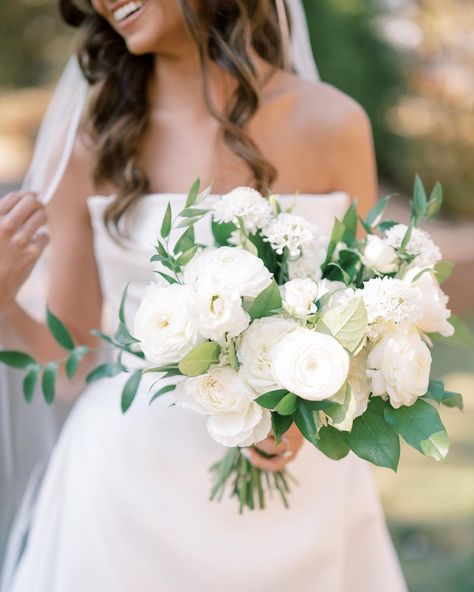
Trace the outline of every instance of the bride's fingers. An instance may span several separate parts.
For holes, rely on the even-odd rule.
[[[242,450],[242,454],[249,460],[252,465],[256,467],[265,471],[272,472],[276,472],[281,470],[287,465],[291,458],[280,454],[271,459],[267,459],[260,455],[256,449],[251,448],[247,448]]]
[[[17,204],[21,197],[20,193],[16,192],[11,192],[13,193],[9,193],[0,199],[0,217],[8,212]]]
[[[261,450],[267,454],[274,455],[281,454],[288,450],[288,441],[286,440],[279,443],[281,444],[276,445],[276,441],[273,437],[269,437],[264,440],[257,443],[255,447],[259,450]]]
[[[33,238],[39,229],[43,227],[47,223],[47,218],[45,213],[43,209],[39,209],[34,212],[28,219],[14,237],[17,244],[22,246],[26,246]]]
[[[26,222],[31,215],[43,207],[41,203],[37,200],[35,195],[30,193],[31,194],[23,194],[11,209],[4,215],[2,220],[4,228],[13,232],[14,232],[22,225]]]

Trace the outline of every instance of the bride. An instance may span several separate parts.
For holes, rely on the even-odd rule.
[[[1,237],[12,262],[0,264],[0,338],[9,349],[26,349],[42,361],[62,356],[43,324],[33,319],[16,301],[16,293],[47,241],[38,231],[47,217],[50,245],[48,304],[67,325],[78,343],[97,345],[88,331],[100,325],[104,304],[114,319],[123,285],[132,279],[128,314],[132,314],[146,285],[154,278],[147,264],[167,201],[180,203],[197,175],[218,194],[245,183],[266,192],[270,187],[288,201],[297,192],[296,209],[327,230],[356,195],[363,211],[369,208],[376,195],[375,169],[370,127],[361,107],[330,86],[306,81],[292,73],[281,0],[265,0],[136,0],[60,1],[65,20],[81,29],[78,59],[91,88],[88,105],[62,178],[46,210],[30,194],[14,193],[0,200]],[[400,592],[406,589],[367,465],[352,455],[339,462],[331,461],[293,435],[288,439],[289,451],[276,446],[271,435],[258,446],[275,456],[269,460],[250,450],[252,463],[267,470],[277,470],[288,464],[301,485],[294,487],[289,511],[275,498],[265,511],[238,516],[233,501],[208,502],[209,476],[205,469],[222,454],[220,448],[208,438],[201,416],[170,406],[173,398],[163,399],[150,408],[144,393],[126,416],[121,415],[119,400],[123,376],[88,387],[78,398],[56,446],[40,492],[26,550],[7,589],[12,592],[195,591],[313,591],[368,592],[380,590]],[[78,384],[67,388],[65,379],[59,393],[63,398],[77,396]],[[202,242],[211,239],[206,221],[199,228]]]

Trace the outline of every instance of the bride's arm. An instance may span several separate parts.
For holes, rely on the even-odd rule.
[[[51,249],[49,263],[48,306],[66,325],[76,342],[94,347],[98,341],[90,335],[90,329],[100,327],[102,301],[99,280],[93,250],[92,232],[85,198],[93,192],[87,153],[78,143],[59,188],[47,209],[48,227]],[[64,351],[58,346],[45,325],[33,319],[15,302],[15,295],[20,285],[12,286],[0,301],[0,339],[3,348],[25,350],[42,363],[64,357]],[[0,285],[5,285],[7,277],[13,277],[18,284],[25,280],[21,273],[17,273],[18,257],[13,256],[16,248],[14,236],[10,236],[10,256],[8,261],[0,261]]]

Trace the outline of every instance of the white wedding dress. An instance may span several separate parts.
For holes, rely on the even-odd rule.
[[[404,592],[406,588],[367,464],[352,455],[339,462],[331,461],[307,443],[290,469],[299,482],[292,490],[288,511],[275,496],[266,510],[238,515],[236,500],[224,499],[220,504],[207,501],[211,483],[208,469],[225,451],[206,434],[205,417],[170,405],[173,397],[168,394],[150,407],[148,389],[155,377],[147,375],[135,402],[126,416],[120,412],[120,394],[126,375],[89,386],[79,398],[64,427],[52,457],[40,493],[26,551],[9,588],[11,592],[225,592],[318,592]],[[176,209],[183,206],[184,195],[154,195],[145,196],[128,216],[128,229],[133,241],[120,246],[106,232],[102,215],[110,197],[91,197],[89,203],[101,281],[113,328],[122,289],[132,279],[127,313],[130,321],[147,284],[156,279],[149,261],[168,199]],[[335,216],[341,215],[348,203],[345,194],[337,193],[327,196],[298,196],[295,209],[329,231]],[[211,239],[207,218],[197,226],[197,239],[209,243]]]

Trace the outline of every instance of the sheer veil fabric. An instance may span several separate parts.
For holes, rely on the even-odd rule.
[[[21,378],[18,373],[0,366],[0,506],[2,510],[0,518],[0,566],[9,529],[10,538],[3,566],[2,592],[6,591],[26,538],[37,489],[46,463],[67,412],[65,408],[59,405],[49,408],[43,402],[38,391],[32,405],[28,406],[23,402]],[[21,189],[38,192],[42,202],[47,203],[56,192],[69,160],[88,95],[88,85],[81,72],[76,57],[71,57],[61,77],[39,131],[31,164]],[[311,48],[304,10],[301,0],[286,0],[292,28],[291,43],[291,61],[296,71],[302,78],[315,81],[318,75]],[[19,295],[20,302],[34,317],[41,319],[44,313],[46,298],[46,281],[48,256],[47,251]],[[10,527],[16,514],[14,526]]]

